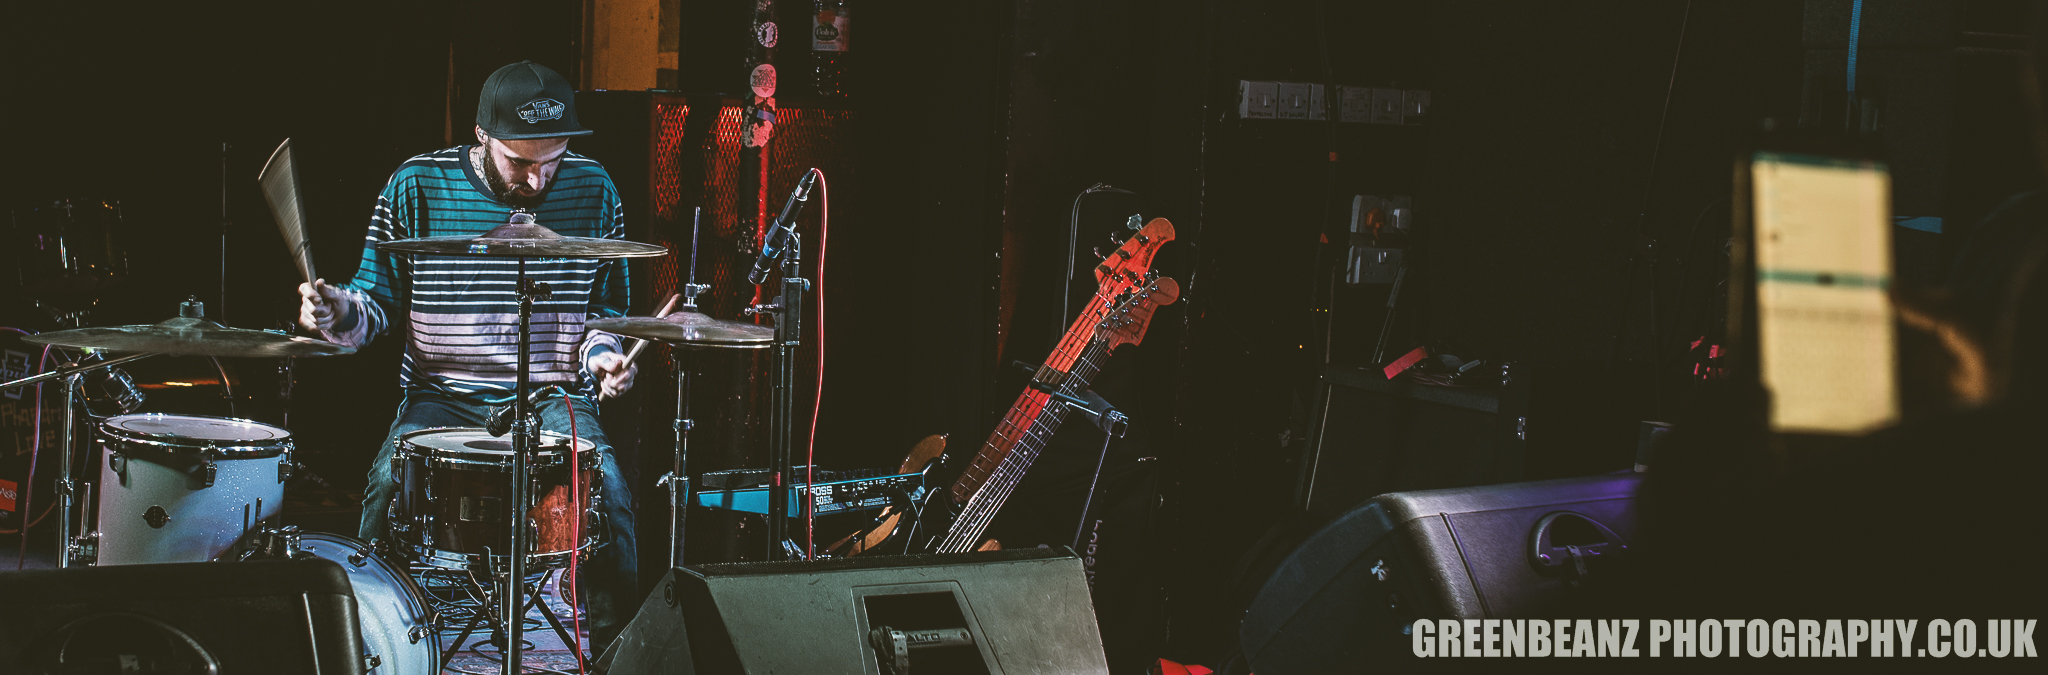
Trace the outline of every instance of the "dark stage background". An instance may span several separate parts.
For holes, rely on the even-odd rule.
[[[1138,194],[1094,194],[1080,204],[1078,299],[1092,290],[1090,253],[1131,214],[1171,219],[1179,233],[1158,268],[1181,282],[1184,301],[1160,312],[1143,344],[1118,353],[1098,387],[1137,421],[1108,459],[1096,571],[1098,604],[1113,664],[1134,673],[1152,656],[1215,664],[1229,655],[1240,613],[1267,560],[1307,527],[1294,495],[1323,363],[1363,364],[1377,335],[1386,286],[1334,287],[1351,194],[1403,194],[1415,198],[1417,259],[1390,350],[1426,344],[1463,355],[1546,364],[1586,373],[1602,395],[1635,402],[1622,419],[1659,419],[1684,385],[1686,343],[1714,330],[1714,268],[1724,263],[1731,150],[1766,117],[1786,126],[1826,115],[1826,93],[1839,89],[1849,1],[1353,2],[1294,3],[1031,0],[968,3],[918,0],[861,5],[848,100],[781,100],[852,111],[836,142],[848,188],[835,207],[826,284],[828,365],[817,457],[827,468],[892,467],[919,436],[947,432],[956,458],[977,448],[1024,382],[1012,360],[1041,361],[1058,333],[1070,209],[1079,191],[1103,182]],[[349,276],[376,192],[402,159],[469,139],[478,85],[498,65],[530,58],[576,79],[583,53],[578,2],[367,2],[341,4],[14,3],[7,11],[12,159],[0,187],[10,208],[66,196],[121,199],[133,277],[91,314],[98,325],[156,322],[196,295],[216,319],[241,328],[273,328],[295,316],[294,273],[253,179],[279,139],[296,139],[320,268],[330,280]],[[1899,231],[1901,283],[1936,284],[1967,225],[2034,180],[2015,88],[2018,2],[1866,2],[1861,88],[1884,96],[1899,215],[1944,217],[1944,232]],[[385,340],[353,357],[300,362],[290,421],[305,464],[340,493],[360,492],[365,466],[396,409],[397,340]],[[1433,106],[1424,123],[1398,126],[1237,118],[1238,80],[1278,80],[1431,90]],[[993,530],[1009,547],[1069,543],[1101,433],[1070,421]],[[242,416],[281,420],[273,363],[233,362]],[[226,414],[211,391],[163,392],[153,411]],[[10,289],[0,301],[0,324],[47,330],[50,321]],[[157,359],[133,367],[138,376],[204,376],[212,366]],[[776,209],[803,167],[776,165],[766,191]],[[646,366],[640,391],[613,409],[653,410]],[[619,451],[665,458],[661,430],[645,427],[650,443]],[[609,413],[617,440],[653,416]],[[784,46],[785,72],[801,69],[805,52]],[[353,530],[344,504],[320,522]],[[659,515],[661,495],[639,494],[641,512]]]

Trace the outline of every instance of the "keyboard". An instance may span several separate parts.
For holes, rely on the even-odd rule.
[[[811,476],[815,482],[793,484],[787,513],[792,517],[803,517],[802,500],[811,499],[815,515],[875,511],[906,498],[912,501],[922,498],[923,474],[915,473],[890,475],[884,470],[815,471]],[[690,494],[689,503],[703,507],[751,513],[767,514],[769,504],[768,471],[764,469],[743,469],[705,473],[698,482],[707,488]],[[804,467],[797,467],[794,473],[800,479],[805,476]]]

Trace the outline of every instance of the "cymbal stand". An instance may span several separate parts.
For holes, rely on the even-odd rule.
[[[683,361],[686,348],[681,345],[671,345],[671,359],[676,380],[676,399],[674,424],[675,442],[674,464],[672,472],[660,478],[658,484],[666,486],[669,490],[671,499],[671,555],[669,567],[673,568],[684,564],[684,532],[688,508],[689,482],[687,471],[688,442],[694,423],[688,406],[689,394],[689,373]],[[689,281],[682,286],[683,302],[678,311],[697,311],[696,298],[710,286],[696,283],[695,270],[701,221],[701,206],[694,210]]]
[[[59,462],[60,474],[56,483],[59,500],[59,520],[57,526],[57,565],[60,569],[68,567],[72,559],[88,553],[88,543],[73,540],[74,510],[79,500],[77,496],[78,484],[73,479],[73,446],[76,440],[76,404],[83,373],[157,355],[156,353],[135,353],[88,364],[68,363],[47,372],[0,384],[0,391],[59,379],[63,380],[64,419],[59,428]],[[24,527],[23,537],[28,536]]]
[[[528,278],[526,270],[527,257],[520,255],[517,259],[520,333],[514,403],[512,495],[507,522],[512,523],[510,548],[506,552],[506,565],[498,580],[500,618],[505,622],[507,637],[501,671],[505,675],[521,675],[523,671],[522,641],[524,606],[525,555],[533,546],[528,518],[532,504],[529,455],[537,444],[538,430],[535,425],[533,403],[528,400],[531,322],[534,300],[551,295],[546,286]],[[485,565],[490,566],[489,556],[485,557]]]
[[[746,314],[769,313],[775,314],[774,369],[771,409],[770,484],[767,520],[768,547],[767,560],[783,560],[791,552],[787,545],[790,491],[793,481],[791,458],[795,435],[795,370],[796,350],[801,344],[804,294],[810,287],[810,280],[800,277],[801,239],[791,227],[786,234],[788,241],[781,258],[782,274],[779,295],[768,304],[748,308]]]

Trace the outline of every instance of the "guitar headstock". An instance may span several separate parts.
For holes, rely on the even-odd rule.
[[[1095,267],[1094,273],[1098,284],[1107,296],[1126,289],[1116,286],[1122,284],[1130,284],[1133,288],[1151,271],[1153,260],[1160,248],[1175,237],[1174,226],[1164,218],[1155,218],[1150,221]]]
[[[1146,275],[1144,284],[1120,294],[1097,327],[1097,334],[1107,343],[1106,347],[1112,350],[1124,344],[1140,343],[1157,308],[1177,301],[1179,291],[1177,282],[1169,277],[1161,277],[1153,272]]]

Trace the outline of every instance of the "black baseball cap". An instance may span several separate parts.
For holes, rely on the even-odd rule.
[[[485,81],[480,97],[476,123],[491,137],[503,140],[519,140],[589,135],[594,132],[580,127],[576,118],[573,89],[563,76],[546,67],[527,60],[499,68]]]

